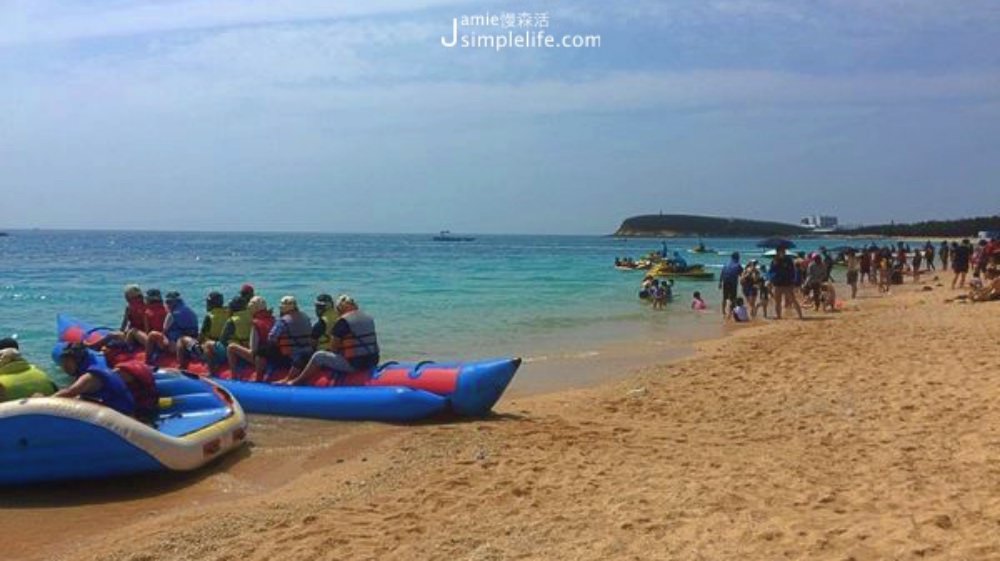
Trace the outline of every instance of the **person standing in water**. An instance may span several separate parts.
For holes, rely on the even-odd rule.
[[[729,311],[735,303],[738,296],[739,284],[743,269],[740,263],[740,255],[737,251],[731,254],[730,261],[724,266],[719,279],[718,287],[722,292],[722,302],[721,309],[723,317],[728,317]]]

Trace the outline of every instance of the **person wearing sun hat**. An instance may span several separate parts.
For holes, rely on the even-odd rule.
[[[334,376],[333,384],[346,385],[347,376],[356,373],[366,374],[355,378],[351,377],[351,383],[362,383],[367,374],[376,367],[380,359],[380,352],[373,318],[360,310],[356,302],[351,296],[344,294],[338,297],[335,303],[335,309],[340,316],[331,329],[331,339],[330,350],[316,351],[298,377],[289,377],[288,384],[293,385],[314,384],[323,370],[332,372]]]
[[[244,344],[235,340],[227,345],[227,358],[233,379],[240,379],[240,368],[241,362],[251,364],[254,371],[249,381],[261,381],[267,369],[268,335],[276,321],[264,298],[260,296],[253,296],[247,304],[247,309],[250,319],[249,340]],[[234,327],[239,330],[239,325]]]
[[[299,310],[298,303],[294,296],[286,295],[279,302],[279,316],[268,335],[268,351],[267,358],[269,367],[273,370],[288,370],[288,377],[295,377],[307,363],[315,349],[312,336],[313,328],[308,316]]]

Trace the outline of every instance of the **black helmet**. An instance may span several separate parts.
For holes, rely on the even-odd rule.
[[[247,306],[247,302],[242,296],[238,296],[231,299],[228,304],[228,308],[230,312],[237,312],[245,310]]]
[[[334,306],[334,301],[331,295],[324,293],[317,295],[315,303],[314,304],[316,308],[328,309],[332,309]]]
[[[213,291],[208,294],[206,300],[206,304],[209,309],[222,307],[225,305],[224,300],[223,294],[217,291]]]

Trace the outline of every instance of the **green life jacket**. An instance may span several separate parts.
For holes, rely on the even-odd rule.
[[[235,343],[241,346],[250,348],[250,335],[253,327],[251,314],[247,309],[232,313],[229,319],[234,325],[234,332],[229,343]]]
[[[29,397],[37,393],[45,395],[50,395],[55,392],[56,388],[54,384],[42,370],[24,360],[17,360],[7,364],[0,369],[0,387],[4,389],[3,400],[14,400]]]
[[[339,318],[339,315],[335,309],[329,309],[324,312],[322,316],[325,325],[325,329],[317,344],[317,349],[322,350],[329,350],[332,335],[331,334],[334,325]]]
[[[216,307],[208,311],[207,316],[209,319],[209,328],[205,336],[209,339],[216,341],[220,339],[226,322],[230,317],[230,313],[228,309],[223,307]]]

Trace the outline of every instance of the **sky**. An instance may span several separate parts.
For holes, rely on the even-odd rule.
[[[367,232],[428,232],[608,234],[627,216],[663,212],[795,221],[811,213],[836,214],[842,222],[872,224],[1000,213],[1000,7],[995,0],[758,0],[464,2],[435,0],[345,2],[260,0],[0,0],[0,227]],[[515,14],[513,26],[458,26],[467,38],[508,32],[599,37],[599,47],[448,48],[456,17]]]

